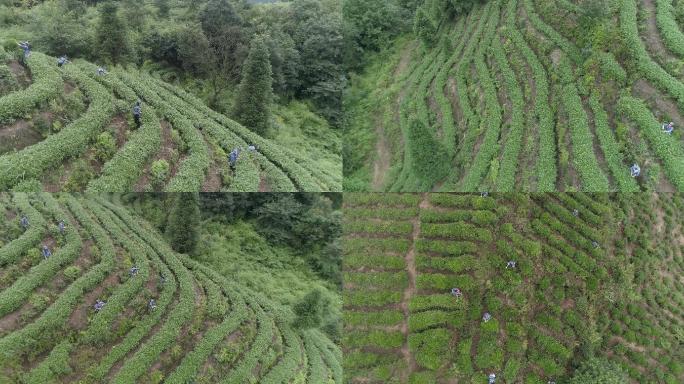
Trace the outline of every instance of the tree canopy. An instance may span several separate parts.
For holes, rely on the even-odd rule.
[[[568,382],[568,384],[624,384],[629,382],[627,375],[620,366],[619,364],[604,359],[592,358],[591,359],[584,361],[576,371],[573,377]]]

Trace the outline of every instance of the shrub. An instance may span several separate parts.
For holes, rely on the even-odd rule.
[[[434,134],[424,125],[422,121],[415,119],[410,125],[408,137],[408,146],[413,160],[412,167],[414,176],[430,185],[432,185],[445,178],[449,171],[450,159],[442,143],[435,139]]]
[[[74,265],[66,268],[65,267],[64,274],[65,278],[69,281],[73,281],[76,280],[81,273],[81,271],[80,267]]]
[[[169,165],[167,161],[163,159],[152,162],[150,170],[150,174],[151,178],[150,182],[154,189],[158,190],[162,188],[165,182],[168,177],[169,171]]]
[[[43,190],[43,186],[41,182],[36,179],[27,179],[17,184],[12,188],[12,192],[40,192]]]
[[[104,163],[105,162],[112,158],[117,149],[115,141],[111,133],[105,131],[100,134],[97,138],[95,145],[95,155],[98,160]]]
[[[588,384],[592,383],[613,384],[621,384],[629,381],[626,373],[622,370],[621,366],[614,362],[610,362],[603,359],[593,358],[582,363],[568,383],[571,384]]]
[[[72,167],[71,172],[67,181],[64,186],[64,190],[72,192],[80,191],[84,190],[88,183],[95,175],[94,171],[88,161],[84,159],[80,159],[73,163]]]

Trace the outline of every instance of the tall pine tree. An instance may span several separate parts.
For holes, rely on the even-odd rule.
[[[198,193],[177,193],[168,219],[166,230],[166,234],[170,242],[173,249],[181,253],[191,254],[194,250],[198,241],[200,220],[199,197]]]
[[[262,37],[256,37],[251,44],[249,55],[242,69],[242,80],[239,87],[239,91],[233,109],[233,117],[239,122],[253,131],[263,136],[267,133],[269,127],[271,102],[273,97],[272,92],[272,68],[271,68],[269,51],[265,41]]]
[[[127,28],[125,24],[118,15],[118,7],[116,3],[112,1],[108,1],[101,6],[99,14],[99,20],[96,29],[96,37],[100,52],[101,57],[115,64],[122,62],[123,58],[129,54],[130,50],[127,33]]]

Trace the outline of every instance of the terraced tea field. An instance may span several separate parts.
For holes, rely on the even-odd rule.
[[[308,157],[260,136],[223,115],[211,110],[198,99],[183,90],[137,70],[116,68],[103,75],[98,75],[96,66],[79,59],[58,69],[55,58],[34,51],[23,68],[16,60],[8,62],[21,87],[0,97],[0,189],[62,191],[179,191],[341,191],[341,161]],[[135,127],[131,110],[137,99],[142,100],[141,128]],[[237,147],[242,149],[234,171],[229,170],[227,154]],[[249,145],[256,145],[256,151],[247,151]]]
[[[344,313],[345,333],[343,342],[345,374],[347,383],[486,383],[488,374],[496,374],[498,383],[535,383],[560,382],[573,375],[574,367],[593,355],[603,357],[620,364],[634,383],[680,383],[684,381],[684,197],[680,194],[494,194],[489,196],[448,194],[346,194],[345,199]]]
[[[345,157],[345,190],[414,191],[591,191],[684,190],[684,74],[681,63],[684,58],[682,2],[678,0],[492,0],[479,2],[472,11],[451,20],[443,14],[437,14],[433,47],[428,47],[413,37],[400,39],[390,52],[381,55],[352,87],[348,129],[349,158]],[[629,168],[635,163],[642,169],[639,177],[633,178]],[[673,134],[666,133],[662,123],[674,122]]]
[[[0,194],[0,312],[0,382],[5,383],[210,383],[343,383],[340,348],[317,329],[301,330],[292,327],[293,314],[267,298],[183,255],[174,253],[155,230],[121,206],[104,200],[63,195],[17,193],[13,195]],[[41,256],[41,245],[49,246],[51,257]],[[26,229],[19,223],[23,215],[29,220]],[[61,219],[66,223],[63,233],[57,225]]]

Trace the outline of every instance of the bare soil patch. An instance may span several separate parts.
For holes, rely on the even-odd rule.
[[[43,140],[42,135],[34,129],[30,123],[24,119],[20,119],[10,125],[0,128],[0,154],[22,149],[37,143]]]
[[[122,114],[118,114],[112,118],[110,123],[110,127],[113,127],[115,132],[115,138],[117,143],[117,147],[120,148],[124,145],[127,139],[128,123],[126,119]]]
[[[24,66],[22,66],[20,62],[16,60],[12,60],[7,64],[11,72],[15,77],[15,78],[21,87],[26,88],[31,82],[31,77],[29,73]]]

